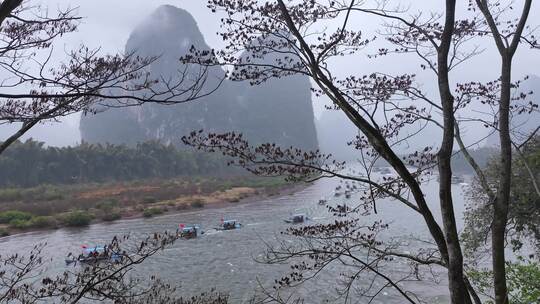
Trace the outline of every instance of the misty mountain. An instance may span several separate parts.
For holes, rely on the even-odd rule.
[[[82,140],[91,143],[101,143],[106,142],[118,144],[124,143],[133,145],[139,142],[156,139],[166,143],[180,144],[180,137],[194,130],[202,129],[209,132],[223,132],[232,131],[241,132],[253,143],[274,142],[284,146],[293,146],[310,149],[317,148],[317,142],[309,81],[307,77],[294,76],[270,81],[260,86],[251,86],[244,82],[225,81],[216,92],[195,101],[172,106],[168,105],[146,104],[142,106],[118,109],[108,109],[95,115],[82,116],[80,127]],[[200,31],[194,18],[185,10],[169,5],[160,7],[138,26],[132,32],[126,45],[126,52],[144,56],[161,56],[149,66],[152,77],[163,77],[167,79],[177,79],[184,72],[193,79],[199,68],[182,65],[178,59],[187,53],[192,45],[199,49],[210,49]],[[206,90],[212,90],[225,75],[224,71],[219,67],[209,69],[205,86]]]

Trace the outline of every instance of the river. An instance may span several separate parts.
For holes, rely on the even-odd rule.
[[[85,228],[35,232],[0,238],[0,249],[3,254],[7,252],[27,252],[35,243],[46,242],[45,255],[52,257],[52,263],[47,267],[57,271],[65,269],[64,259],[67,252],[79,252],[81,244],[94,245],[109,241],[115,235],[129,234],[137,236],[167,230],[175,230],[179,223],[199,223],[206,229],[217,226],[222,218],[236,219],[245,225],[242,229],[220,232],[210,232],[197,239],[178,241],[171,247],[141,265],[141,273],[154,274],[179,286],[182,293],[188,295],[195,294],[214,288],[219,291],[229,292],[233,303],[243,303],[252,297],[259,281],[264,285],[269,286],[289,268],[285,265],[267,265],[256,262],[254,258],[260,256],[265,250],[264,242],[273,242],[288,225],[282,220],[292,213],[302,212],[319,221],[329,220],[329,215],[325,207],[317,203],[324,196],[331,203],[346,199],[342,196],[337,198],[330,195],[339,182],[332,179],[320,180],[298,192],[291,195],[270,197],[254,203],[236,205],[231,203],[230,207],[215,209],[201,209],[196,211],[142,219],[122,220],[111,223],[95,224]],[[427,235],[427,230],[420,216],[396,202],[389,200],[378,203],[379,214],[363,218],[367,224],[375,219],[381,219],[390,224],[389,231],[394,235],[422,237]],[[332,275],[323,275],[298,290],[298,294],[305,297],[307,303],[337,302],[335,288],[336,280]],[[440,283],[428,282],[413,283],[406,285],[431,303],[446,302],[447,289],[443,275]],[[426,194],[426,198],[438,220],[440,216],[438,202],[438,183],[434,180],[423,186]],[[462,216],[464,209],[464,202],[461,185],[453,185],[454,199],[459,226],[462,227]],[[381,295],[377,303],[403,303],[403,299],[390,293]],[[396,271],[405,265],[396,265]],[[349,201],[354,202],[354,194]],[[367,303],[362,300],[357,303]]]

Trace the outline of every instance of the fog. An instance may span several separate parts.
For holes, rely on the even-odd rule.
[[[488,1],[502,31],[495,36],[529,37],[534,50],[522,41],[508,70],[508,53],[499,54],[495,42],[474,18],[484,19],[469,0],[458,1],[454,33],[442,32],[445,1],[389,0],[22,0],[0,0],[0,36],[1,117],[0,122],[0,302],[109,302],[138,303],[176,302],[189,303],[258,303],[283,302],[338,303],[473,303],[494,298],[497,302],[536,303],[540,288],[540,200],[540,134],[540,47],[540,2],[534,1],[529,18],[520,18],[521,7],[509,9],[513,1]],[[368,4],[391,3],[384,9],[415,23],[391,23],[392,19],[363,11]],[[207,3],[241,12],[229,19]],[[436,59],[450,46],[449,63]],[[528,19],[524,35],[515,21]],[[81,16],[76,32],[72,32],[73,16]],[[314,3],[330,6],[322,14]],[[286,4],[296,4],[288,16]],[[509,11],[495,11],[506,4]]]
[[[41,1],[51,12],[58,8],[73,7],[83,18],[77,32],[67,35],[56,43],[53,61],[61,62],[64,52],[84,44],[92,48],[100,48],[102,52],[111,54],[123,52],[131,30],[160,5],[169,4],[188,10],[197,21],[199,27],[208,45],[214,48],[223,47],[223,42],[216,34],[219,29],[219,19],[206,6],[207,2],[203,0],[166,1],[162,0],[147,1],[139,0],[96,0],[92,1],[78,0]],[[338,77],[351,74],[362,75],[377,71],[396,75],[402,73],[417,73],[418,81],[427,91],[436,97],[436,82],[431,72],[418,69],[420,62],[413,56],[389,56],[381,60],[368,59],[363,53],[351,65],[351,57],[333,61],[332,69]],[[497,78],[499,66],[499,58],[490,39],[478,41],[480,49],[487,49],[468,63],[458,67],[452,74],[452,81],[487,81]],[[76,114],[64,118],[58,122],[50,122],[37,126],[25,135],[23,139],[31,137],[55,146],[73,145],[80,142],[79,122],[80,116]],[[522,46],[516,56],[513,79],[521,79],[524,75],[539,74],[540,58],[539,53]],[[381,19],[357,15],[351,20],[351,26],[363,29],[366,36],[376,35],[380,27]],[[437,11],[443,1],[421,1],[421,8],[418,1],[411,1],[412,5],[405,2],[401,3],[410,6],[411,15],[420,8],[424,11]],[[470,142],[486,136],[486,129],[471,127],[466,127],[465,134]],[[313,98],[313,104],[316,120],[325,111],[324,105],[328,100]],[[17,126],[0,125],[0,138],[6,138]],[[540,3],[533,3],[531,21],[540,20]],[[458,18],[468,14],[466,5],[469,1],[460,1],[458,13]],[[382,41],[373,43],[376,45]]]

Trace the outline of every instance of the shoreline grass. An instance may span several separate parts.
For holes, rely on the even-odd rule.
[[[271,196],[293,185],[279,178],[236,177],[226,178],[210,178],[194,177],[189,179],[185,178],[162,180],[143,180],[121,183],[68,185],[64,186],[56,185],[43,185],[31,188],[10,188],[0,189],[0,237],[23,232],[47,229],[55,229],[63,227],[81,227],[97,222],[110,222],[125,218],[150,217],[173,211],[178,212],[193,209],[203,208],[219,203],[236,203],[246,198],[261,195]]]

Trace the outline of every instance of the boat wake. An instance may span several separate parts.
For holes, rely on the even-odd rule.
[[[247,226],[255,226],[263,224],[265,224],[265,222],[259,222],[255,223],[249,223],[245,225]]]
[[[212,235],[221,234],[223,231],[213,228],[214,229],[211,229],[205,232],[205,235]]]

